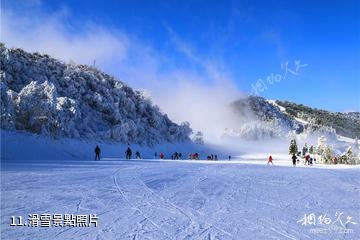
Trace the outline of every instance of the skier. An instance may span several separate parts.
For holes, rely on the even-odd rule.
[[[179,152],[178,156],[181,161],[182,156],[181,152],[180,154]]]
[[[141,159],[141,156],[139,152],[137,151],[135,154],[136,159]]]
[[[218,159],[217,155],[215,155],[214,158],[215,161],[219,160]]]
[[[267,165],[269,165],[271,163],[273,165],[272,159],[273,160],[272,156],[270,155],[268,159]]]
[[[100,156],[101,150],[99,146],[97,145],[95,149],[95,160],[100,160]]]
[[[296,166],[296,162],[297,158],[294,153],[292,157],[293,166]]]
[[[164,154],[161,152],[159,156],[160,156],[160,159],[164,159]]]
[[[310,156],[308,155],[306,155],[305,160],[305,166],[306,164],[310,165]]]
[[[126,159],[131,159],[132,155],[132,151],[130,147],[128,147],[126,151]]]
[[[154,157],[155,160],[157,157],[157,152],[155,152]]]
[[[228,156],[229,162],[231,159],[231,155]]]

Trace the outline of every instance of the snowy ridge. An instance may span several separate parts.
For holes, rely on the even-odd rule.
[[[276,104],[286,109],[286,113],[287,113],[289,117],[303,123],[304,126],[309,128],[309,131],[315,131],[319,129],[326,130],[330,131],[345,137],[355,138],[359,138],[360,134],[360,112],[349,112],[345,113],[339,112],[332,112],[324,110],[313,108],[299,104],[294,103],[286,101],[276,101]]]
[[[264,140],[276,138],[285,138],[294,133],[298,134],[304,131],[304,126],[287,115],[285,109],[277,105],[274,100],[267,100],[260,97],[251,96],[246,98],[240,99],[232,104],[232,108],[242,121],[238,129],[229,129],[225,135],[237,137],[247,140]],[[234,134],[227,134],[231,132]]]
[[[286,113],[286,108],[285,108],[281,106],[276,103],[276,100],[268,99],[266,99],[267,102],[278,108],[279,108],[280,111],[284,113]]]
[[[92,67],[82,65],[66,64],[48,56],[35,53],[31,54],[19,49],[8,49],[1,43],[0,48],[1,65],[0,69],[1,83],[1,129],[24,131],[54,137],[66,137],[84,139],[93,139],[127,143],[134,143],[150,145],[166,142],[180,142],[189,141],[189,135],[192,131],[187,122],[179,125],[171,121],[166,114],[161,113],[158,107],[153,105],[150,100],[139,92],[132,89],[122,82]]]
[[[328,138],[335,139],[337,134],[346,137],[355,138],[360,135],[360,121],[359,114],[355,112],[351,113],[334,113],[322,110],[314,109],[293,103],[274,100],[265,99],[261,97],[249,96],[249,97],[238,100],[232,104],[234,111],[241,119],[238,129],[227,129],[224,135],[233,137],[237,136],[243,139],[253,140],[277,138],[285,138],[297,135],[304,137],[317,137],[322,135]]]
[[[282,112],[286,115],[288,115],[287,111],[286,113],[286,108],[280,105],[275,101],[277,100],[272,100],[266,99],[266,101],[276,107]],[[309,122],[297,117],[294,117],[295,120],[304,125],[309,124]]]

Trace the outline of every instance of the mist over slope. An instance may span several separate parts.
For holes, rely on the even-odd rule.
[[[237,129],[228,129],[224,132],[226,136],[236,136],[244,139],[255,140],[280,137],[278,138],[288,137],[296,135],[316,136],[323,135],[330,137],[336,137],[336,134],[351,138],[355,138],[360,136],[360,113],[356,112],[347,113],[333,112],[316,109],[299,104],[293,103],[287,101],[269,100],[261,97],[253,96],[240,99],[230,105],[235,113],[241,120]]]
[[[46,55],[25,52],[21,49],[8,49],[2,44],[0,45],[1,65],[1,128],[8,130],[18,130],[50,136],[113,141],[124,143],[133,143],[149,145],[166,142],[181,142],[189,140],[189,135],[192,131],[187,122],[179,125],[171,121],[166,114],[161,113],[160,109],[138,91],[134,90],[122,82],[102,72],[95,68],[83,65],[67,64]]]

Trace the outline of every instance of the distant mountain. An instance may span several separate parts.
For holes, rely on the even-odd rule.
[[[64,137],[113,141],[124,143],[136,143],[150,145],[165,142],[189,141],[189,135],[192,131],[188,123],[176,124],[170,120],[166,114],[161,113],[158,107],[153,105],[149,99],[113,77],[102,72],[95,68],[83,65],[66,64],[47,55],[26,52],[21,49],[9,49],[0,43],[1,105],[1,129],[14,130],[19,130],[56,137]]]
[[[335,136],[336,134],[347,137],[355,138],[360,136],[360,113],[356,112],[344,113],[321,110],[286,101],[270,100],[261,97],[252,96],[235,101],[232,105],[233,110],[240,118],[238,129],[227,129],[224,135],[231,136],[236,136],[254,140],[275,137],[282,137],[297,134],[330,135]]]
[[[358,112],[343,113],[339,112],[332,112],[309,107],[305,106],[301,104],[297,104],[286,101],[275,101],[278,105],[285,108],[285,112],[289,117],[298,118],[308,122],[308,126],[326,126],[335,129],[336,133],[340,135],[352,138],[360,137],[360,113]]]

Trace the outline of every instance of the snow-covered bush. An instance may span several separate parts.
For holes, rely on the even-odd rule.
[[[80,121],[80,112],[78,108],[77,104],[75,100],[67,97],[58,97],[56,100],[56,111],[59,112],[58,117],[59,115],[60,133],[66,136],[73,136],[77,139],[80,135],[76,127],[76,123]]]
[[[92,139],[151,145],[163,142],[171,142],[188,141],[192,130],[187,122],[179,125],[171,121],[166,114],[161,113],[158,107],[153,105],[148,97],[141,92],[135,91],[122,82],[94,68],[88,66],[63,63],[46,55],[28,53],[20,49],[8,49],[0,43],[1,65],[0,71],[1,81],[1,129],[20,130],[59,137],[63,136],[77,138]]]
[[[330,145],[327,144],[327,139],[323,136],[322,136],[318,138],[318,144],[316,148],[314,150],[315,155],[318,161],[318,163],[327,164],[360,164],[360,160],[359,155],[356,151],[356,149],[354,152],[352,146],[347,146],[346,151],[342,153],[342,149],[341,151],[338,145],[338,147]]]
[[[341,155],[339,159],[339,163],[348,164],[352,164],[352,165],[356,164],[360,164],[360,160],[359,155],[355,154],[351,146],[349,146],[345,152]]]
[[[333,160],[334,156],[332,148],[328,146],[325,146],[325,147],[321,156],[320,162],[326,164],[332,164],[333,162]]]

